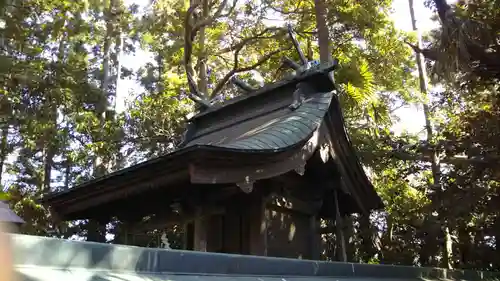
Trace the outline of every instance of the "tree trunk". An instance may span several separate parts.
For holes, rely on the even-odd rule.
[[[314,0],[315,7],[316,25],[317,32],[318,38],[318,43],[320,55],[320,63],[326,63],[331,61],[331,54],[329,38],[329,32],[326,20],[326,14],[327,10],[325,5],[324,0]]]
[[[470,232],[470,231],[466,225],[462,224],[457,228],[458,230],[459,247],[460,267],[461,269],[465,269],[469,268],[469,261],[473,261],[471,254],[473,254],[474,250],[473,246],[474,244],[473,238]]]
[[[115,73],[116,73],[114,82],[115,86],[115,91],[108,93],[108,104],[106,120],[111,121],[115,120],[117,111],[117,102],[120,78],[121,74],[121,67],[122,61],[121,61],[124,45],[123,35],[119,26],[118,33],[116,37],[115,48],[116,55],[115,68]],[[108,156],[106,164],[108,168],[107,168],[106,172],[116,171],[120,169],[122,160],[121,159],[120,148],[116,148],[118,149],[112,154]]]
[[[497,241],[500,240],[500,213],[497,212],[495,221],[493,227],[494,235],[496,239],[495,251],[493,256],[495,256],[494,261],[494,265],[493,263],[494,268],[500,268],[500,243]]]
[[[448,5],[446,0],[434,0],[438,14],[442,22],[445,22],[446,18],[446,13],[450,10],[450,6]]]
[[[201,93],[209,100],[211,98],[208,92],[208,86],[207,67],[206,63],[207,59],[206,49],[205,45],[206,41],[206,27],[202,27],[199,32],[199,48],[198,63],[199,67],[198,74],[198,88]],[[202,20],[208,19],[209,14],[209,9],[208,0],[200,0],[204,2],[202,2]]]
[[[374,230],[370,222],[369,216],[361,214],[359,218],[359,235],[361,239],[361,258],[363,262],[367,262],[376,256],[380,251],[376,242],[377,238],[377,234]],[[389,228],[389,223],[388,226]]]
[[[113,36],[114,29],[113,28],[113,10],[116,5],[116,0],[111,0],[107,12],[105,13],[106,17],[106,33],[103,45],[103,74],[101,84],[101,90],[103,97],[96,105],[96,113],[100,121],[101,127],[104,127],[107,118],[109,118],[109,113],[107,113],[107,109],[109,109],[111,94],[109,90],[110,80],[111,49],[111,44],[114,37]],[[107,170],[107,160],[102,151],[96,151],[94,166],[94,177],[98,177],[104,175]]]
[[[158,88],[157,86],[158,94],[162,95],[165,90],[163,78],[164,72],[164,58],[162,53],[161,53],[157,55],[156,59],[158,66]]]
[[[87,230],[87,241],[103,243],[107,242],[106,241],[106,225],[103,221],[95,220],[89,220],[86,226]]]
[[[111,17],[113,7],[115,1],[111,0],[109,10],[106,14],[108,15],[106,27],[106,37],[104,38],[103,51],[103,75],[101,83],[101,90],[106,98],[101,104],[99,112],[102,116],[104,120],[105,117],[105,110],[109,102],[109,96],[110,72],[111,57],[110,54],[111,44],[113,37],[112,38],[113,30],[113,23],[110,17]]]
[[[41,189],[42,194],[46,194],[51,192],[51,179],[53,163],[53,158],[55,155],[53,147],[49,140],[46,141],[49,141],[45,150],[44,157],[43,179],[42,186],[42,191]]]
[[[8,131],[9,125],[8,127],[8,122],[5,122],[2,127],[0,139],[0,185],[1,187],[2,177],[4,170],[5,161],[7,157],[8,153],[7,149],[8,147]]]
[[[68,154],[69,154],[69,150],[68,152],[66,152],[65,170],[64,183],[64,190],[68,190],[70,188],[71,176],[72,159],[71,158]]]
[[[117,0],[111,0],[105,13],[106,27],[106,33],[103,45],[103,74],[101,84],[101,92],[103,96],[98,102],[96,106],[96,113],[102,127],[104,127],[106,120],[110,118],[111,112],[107,112],[111,107],[110,99],[117,98],[109,90],[110,82],[111,48],[112,40],[116,38],[113,36],[115,20],[114,10],[117,5]],[[87,240],[97,242],[105,242],[105,223],[101,221],[89,220],[87,224]],[[94,177],[98,177],[102,176],[108,172],[109,158],[103,150],[99,149],[93,153],[95,153],[93,172]]]
[[[45,131],[44,142],[44,146],[43,181],[41,191],[43,195],[51,192],[51,185],[52,169],[54,165],[54,159],[57,149],[55,142],[58,133],[57,118],[58,120],[57,103],[58,97],[62,93],[57,89],[53,89],[49,95],[47,107],[49,112],[48,116],[49,128]],[[61,66],[65,57],[65,47],[66,39],[64,35],[60,40],[58,48],[57,62],[52,62],[53,66],[51,70],[51,80],[56,81],[59,79],[61,70],[56,66]]]
[[[329,37],[329,33],[327,24],[326,19],[326,6],[323,0],[314,0],[315,8],[316,26],[318,37],[318,43],[320,55],[320,63],[329,63],[331,60],[331,55]],[[342,218],[337,207],[336,223],[335,224],[337,229],[336,240],[338,244],[340,250],[338,255],[340,260],[346,262],[347,258],[346,244],[344,235],[343,230],[343,225]]]
[[[111,116],[108,118],[113,119],[116,113],[118,93],[120,84],[121,71],[122,63],[122,58],[124,46],[123,34],[122,34],[121,30],[119,30],[116,39],[115,51],[116,53],[116,77],[114,83],[115,81],[115,90],[114,94],[115,95],[110,98],[110,103],[108,108],[108,112]]]
[[[54,143],[54,138],[57,138],[57,111],[55,103],[55,99],[49,99],[49,117],[50,127],[45,133],[44,141],[45,143],[44,153],[43,170],[43,180],[41,190],[41,194],[47,194],[51,192],[51,183],[52,169],[54,165],[54,159],[57,149]],[[59,45],[63,45],[62,43]]]
[[[443,258],[443,264],[445,268],[451,269],[452,265],[451,261],[452,257],[452,244],[449,227],[447,222],[447,218],[443,214],[439,214],[441,218],[442,228],[444,237]],[[441,170],[437,152],[434,148],[431,155],[432,183],[434,190],[439,193],[442,192],[441,181]],[[423,57],[420,53],[416,52],[416,58],[419,75],[420,89],[425,98],[427,99],[428,85],[427,76]],[[424,102],[423,105],[427,136],[427,141],[430,145],[434,143],[433,131],[431,121],[431,113],[427,102]],[[409,0],[409,7],[413,30],[417,32],[417,45],[419,49],[422,49],[421,37],[418,31],[414,9],[413,0]]]
[[[343,234],[346,246],[346,261],[353,262],[356,255],[356,246],[351,244],[352,238],[353,238],[355,234],[354,223],[354,219],[351,214],[342,218]]]
[[[1,129],[0,144],[0,186],[2,186],[2,178],[4,170],[5,161],[9,152],[7,150],[8,146],[9,122],[8,123],[9,118],[8,114],[11,112],[5,112],[5,120],[0,120]],[[4,34],[0,34],[0,55],[4,55],[7,54],[5,43],[5,39],[3,35]],[[5,8],[0,8],[0,19],[4,18]],[[10,109],[7,99],[0,100],[0,101],[1,102],[5,101],[5,108]],[[7,0],[4,4],[7,6],[11,2]],[[0,103],[0,108],[4,107]],[[0,119],[4,116],[0,115]],[[3,88],[6,85],[2,85]],[[1,111],[0,114],[4,114]]]

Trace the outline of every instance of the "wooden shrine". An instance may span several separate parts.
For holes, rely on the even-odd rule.
[[[297,74],[291,78],[253,90],[246,89],[245,93],[220,105],[214,105],[206,108],[190,120],[182,146],[171,153],[96,179],[62,192],[52,194],[44,198],[44,203],[63,220],[92,219],[107,222],[114,217],[127,224],[130,231],[136,231],[164,227],[170,224],[184,225],[186,234],[185,249],[203,251],[314,259],[319,258],[320,230],[319,219],[334,219],[352,213],[367,213],[371,210],[382,208],[383,204],[368,179],[357,157],[345,128],[342,112],[331,75],[336,65],[332,63],[308,68],[295,67]]]

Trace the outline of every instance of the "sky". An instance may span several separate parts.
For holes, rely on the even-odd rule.
[[[427,137],[424,135],[425,121],[423,110],[420,105],[409,105],[396,110],[394,113],[400,120],[393,125],[393,131],[397,134],[406,131],[413,134],[419,134],[421,138]],[[397,28],[401,30],[408,31],[412,31],[412,25],[410,17],[409,6],[408,0],[393,0],[393,11],[392,18]],[[432,29],[436,27],[436,22],[433,22],[430,18],[432,14],[430,10],[424,7],[423,0],[414,1],[415,14],[417,18],[417,26],[421,33]],[[448,0],[449,3],[453,2]]]

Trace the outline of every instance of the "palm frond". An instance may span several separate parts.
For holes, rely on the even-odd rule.
[[[359,60],[355,63],[352,63],[348,66],[350,74],[349,76],[350,80],[345,83],[343,88],[346,95],[350,97],[354,102],[358,104],[362,104],[366,105],[376,97],[375,92],[374,74],[370,71],[368,63],[364,60]]]

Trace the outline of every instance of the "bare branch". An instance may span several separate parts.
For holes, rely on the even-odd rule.
[[[264,39],[273,39],[281,36],[285,34],[286,30],[282,28],[270,27],[268,27],[253,36],[243,39],[239,42],[229,47],[223,49],[218,52],[218,54],[221,54],[229,52],[236,51],[240,50],[248,44],[252,43],[254,41]],[[265,34],[273,31],[277,31],[276,33],[270,36],[262,36]]]
[[[192,32],[193,30],[193,23],[194,19],[192,18],[193,14],[196,9],[200,4],[199,2],[189,7],[186,14],[184,25],[185,30],[184,37],[184,65],[186,73],[188,77],[189,91],[196,94],[199,92],[193,78],[194,74],[194,70],[192,64],[191,58],[193,45],[193,41],[196,35]]]
[[[425,58],[430,60],[435,61],[439,59],[439,55],[437,52],[437,50],[427,49],[422,49],[415,45],[409,42],[405,41],[406,44],[411,47],[414,51],[414,52],[422,54]]]
[[[387,150],[385,151],[374,152],[372,151],[360,151],[360,156],[372,157],[375,155],[378,157],[383,157],[394,158],[405,161],[417,161],[430,162],[433,160],[429,156],[422,154],[408,153],[410,152],[395,150],[391,151]],[[469,158],[465,156],[447,156],[441,159],[440,158],[440,163],[450,164],[455,165],[478,165],[482,164],[495,165],[500,165],[500,159],[491,157],[473,157]]]
[[[299,43],[296,38],[295,38],[293,29],[291,25],[292,24],[288,24],[287,29],[290,39],[291,39],[295,49],[296,50],[303,65],[305,65],[307,64],[307,60],[302,51]]]
[[[223,0],[216,11],[213,16],[207,18],[202,20],[194,25],[192,32],[194,34],[195,34],[202,28],[206,26],[210,25],[216,20],[221,17],[225,17],[230,15],[233,12],[238,0],[233,0],[233,1],[232,5],[227,13],[223,14],[222,13],[227,4],[227,0]]]
[[[206,101],[203,97],[201,97],[192,93],[186,93],[183,91],[182,90],[182,94],[187,95],[193,102],[197,103],[200,107],[205,108],[207,108],[211,106],[210,102]]]
[[[245,93],[247,93],[257,90],[255,89],[243,81],[234,76],[229,80],[231,80],[230,82],[238,88]]]
[[[293,10],[286,11],[272,5],[273,1],[265,1],[267,5],[265,6],[273,11],[284,15],[304,14],[312,14],[314,13],[313,9],[308,8],[304,8],[304,5],[301,5],[303,1],[297,1],[297,2]]]
[[[230,63],[228,59],[223,56],[219,54],[215,54],[212,56],[214,56],[220,59],[225,63],[228,64]]]
[[[207,18],[205,18],[198,22],[193,26],[192,32],[195,34],[202,28],[214,22],[221,14],[227,3],[227,0],[223,0],[214,14],[214,15]]]
[[[184,33],[184,65],[187,75],[190,93],[194,95],[200,96],[194,77],[194,69],[192,63],[193,42],[201,28],[211,24],[219,17],[227,16],[232,13],[236,5],[238,0],[233,0],[232,5],[229,10],[226,14],[222,15],[222,12],[226,6],[228,0],[223,0],[216,11],[213,16],[203,19],[199,22],[195,22],[194,15],[195,10],[201,5],[201,1],[193,4],[187,9],[184,25],[185,30]]]
[[[290,68],[294,70],[296,70],[300,69],[300,65],[294,61],[287,57],[282,57],[283,65]]]
[[[238,73],[252,70],[258,67],[263,64],[275,55],[285,50],[287,50],[291,48],[291,46],[287,46],[287,47],[279,49],[268,54],[259,59],[257,62],[251,65],[246,67],[238,68],[238,55],[239,51],[236,51],[234,57],[235,61],[234,62],[234,68],[225,75],[216,85],[213,91],[211,96],[213,97],[217,95],[222,89],[224,86],[234,74]]]

